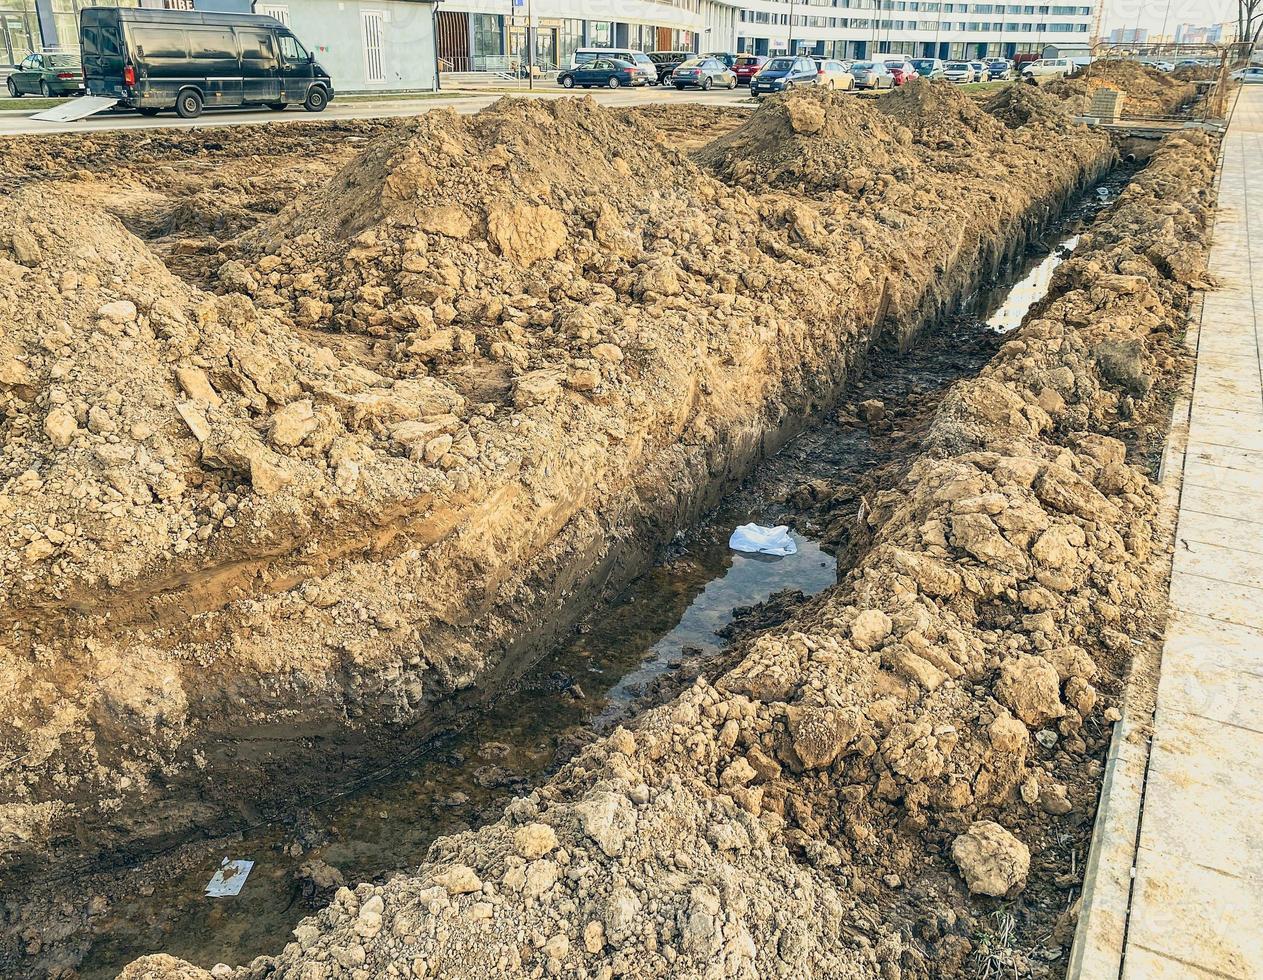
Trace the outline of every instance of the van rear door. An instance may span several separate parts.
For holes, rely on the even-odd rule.
[[[192,73],[203,79],[203,96],[206,106],[238,106],[243,100],[243,81],[235,36],[229,27],[190,26],[187,30]]]
[[[247,103],[275,103],[281,101],[281,89],[278,58],[272,32],[265,29],[235,28],[241,54],[241,71],[243,78],[243,101]]]
[[[123,85],[124,53],[123,40],[115,11],[97,11],[87,7],[81,14],[82,20],[80,34],[81,60],[86,84],[90,93],[99,96],[121,96]]]

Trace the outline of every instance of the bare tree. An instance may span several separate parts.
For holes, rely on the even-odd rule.
[[[1258,42],[1263,31],[1263,0],[1238,0],[1237,41],[1248,46],[1247,52],[1253,49]]]

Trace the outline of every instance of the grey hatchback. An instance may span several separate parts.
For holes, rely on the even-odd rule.
[[[705,57],[688,59],[676,67],[670,77],[670,82],[679,90],[689,87],[695,87],[707,91],[716,86],[733,90],[737,85],[737,75],[717,58]]]

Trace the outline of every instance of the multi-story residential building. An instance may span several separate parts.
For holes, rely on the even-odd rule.
[[[1097,0],[1063,3],[1009,4],[922,0],[743,0],[737,32],[736,50],[762,54],[793,51],[843,58],[865,58],[885,51],[923,57],[957,58],[1010,57],[1023,52],[1041,52],[1045,45],[1089,45]]]

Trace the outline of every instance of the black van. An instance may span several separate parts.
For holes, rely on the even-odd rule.
[[[282,23],[270,16],[130,8],[86,7],[80,11],[81,58],[87,91],[89,95],[117,97],[122,104],[149,116],[172,107],[183,118],[197,117],[207,107],[262,105],[278,110],[299,102],[310,112],[322,111],[335,94],[329,74]]]

